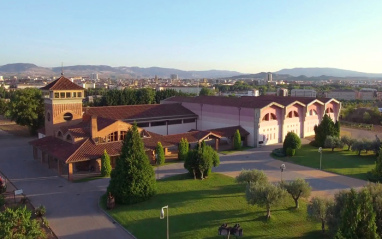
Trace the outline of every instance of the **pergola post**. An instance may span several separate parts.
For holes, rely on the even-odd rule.
[[[68,166],[68,179],[69,181],[73,181],[73,163],[69,163]]]

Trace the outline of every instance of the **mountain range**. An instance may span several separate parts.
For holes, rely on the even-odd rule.
[[[51,77],[58,76],[63,71],[66,76],[89,76],[93,73],[97,73],[100,78],[118,77],[123,78],[145,78],[158,76],[160,78],[169,78],[171,74],[177,74],[179,78],[187,79],[196,78],[216,78],[229,77],[243,74],[236,71],[217,70],[199,71],[186,71],[177,69],[156,67],[143,68],[139,67],[113,67],[105,65],[81,65],[47,68],[49,67],[41,67],[34,64],[26,63],[15,63],[13,64],[7,64],[0,67],[0,75],[7,76],[15,75],[20,76],[44,76]]]
[[[93,73],[97,73],[100,78],[107,78],[111,77],[124,78],[151,78],[157,76],[160,78],[169,78],[171,74],[177,74],[179,78],[183,79],[202,78],[229,78],[233,79],[244,78],[265,78],[267,73],[263,72],[255,74],[244,74],[236,71],[218,70],[196,71],[187,71],[171,68],[151,67],[147,68],[122,66],[120,67],[113,67],[105,65],[79,65],[60,67],[53,67],[51,68],[38,66],[34,64],[26,63],[13,63],[0,66],[0,75],[7,76],[15,75],[21,77],[31,76],[34,77],[38,76],[53,77],[57,77],[63,71],[65,75],[70,77],[75,76],[89,76]],[[275,80],[321,80],[330,79],[331,77],[338,78],[382,78],[382,73],[368,73],[332,68],[294,68],[290,69],[283,69],[272,73]]]

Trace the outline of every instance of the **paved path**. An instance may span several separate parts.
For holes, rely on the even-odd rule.
[[[229,176],[236,177],[242,169],[256,169],[263,170],[267,175],[270,181],[275,182],[280,181],[281,177],[280,164],[286,164],[286,169],[283,173],[283,179],[288,181],[298,178],[304,178],[309,182],[313,189],[312,196],[332,196],[341,189],[355,188],[359,188],[365,185],[367,182],[365,181],[345,176],[323,171],[273,159],[270,154],[273,149],[283,147],[279,144],[239,152],[229,155],[220,155],[220,159],[221,163],[219,167],[213,169],[212,171],[222,173]],[[177,163],[164,166],[159,169],[159,177],[162,178],[186,172],[183,168],[183,163]]]
[[[74,239],[90,238],[95,239],[133,238],[121,227],[108,218],[98,207],[98,199],[106,190],[108,183],[108,179],[103,179],[89,182],[77,183],[72,183],[63,178],[57,176],[57,174],[32,158],[32,148],[26,143],[33,138],[27,138],[15,137],[0,130],[0,169],[17,188],[22,189],[35,207],[41,204],[46,206],[47,210],[46,216],[52,229],[59,238]]]

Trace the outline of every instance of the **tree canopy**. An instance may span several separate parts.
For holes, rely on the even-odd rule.
[[[156,158],[156,164],[159,165],[164,165],[165,161],[165,156],[163,147],[161,143],[162,142],[158,142],[155,150]]]
[[[39,89],[29,88],[25,88],[27,89],[18,90],[13,94],[7,108],[6,116],[18,124],[23,126],[27,126],[32,134],[35,134],[39,128],[44,126],[44,104],[41,91]]]
[[[269,182],[268,181],[267,177],[263,171],[257,170],[256,169],[250,170],[246,170],[244,168],[236,178],[236,182],[239,183],[246,183],[248,184],[257,183],[261,184]]]
[[[210,146],[205,144],[204,140],[201,144],[201,146],[196,149],[190,150],[187,155],[186,159],[184,163],[184,168],[188,170],[190,172],[189,173],[193,174],[194,178],[200,177],[200,179],[204,179],[206,175],[207,177],[211,171],[212,167],[216,167],[219,166],[220,162],[219,156],[215,150]]]
[[[314,127],[315,135],[315,142],[317,146],[324,147],[324,143],[327,136],[339,136],[339,123],[336,129],[333,120],[326,114],[325,114],[320,124],[319,125]]]
[[[111,173],[112,169],[111,163],[110,161],[110,157],[105,148],[104,153],[101,158],[101,175],[104,177],[109,177]]]
[[[282,187],[286,189],[286,190],[292,197],[295,202],[295,207],[298,208],[299,208],[299,203],[298,201],[300,197],[306,198],[310,196],[311,192],[311,188],[308,182],[307,183],[304,179],[298,178],[298,179],[288,182],[284,182],[282,183]]]
[[[286,152],[288,148],[293,149],[300,149],[301,147],[301,140],[299,136],[296,133],[292,132],[288,132],[284,140],[283,145],[284,152]]]
[[[242,144],[241,137],[239,130],[237,129],[234,135],[234,140],[233,138],[234,144],[234,149],[237,150],[241,149],[242,145],[240,144]]]
[[[132,204],[144,201],[155,195],[157,189],[156,184],[155,173],[145,152],[143,143],[135,123],[133,125],[127,132],[121,151],[120,155],[116,162],[116,167],[112,172],[110,182],[107,191],[111,193],[114,196],[117,203],[128,204]]]
[[[181,138],[180,143],[179,141],[178,154],[178,158],[180,161],[184,161],[186,158],[189,151],[189,144],[186,138]]]
[[[199,95],[204,96],[211,96],[215,95],[215,91],[211,89],[204,87],[200,90],[200,91]]]

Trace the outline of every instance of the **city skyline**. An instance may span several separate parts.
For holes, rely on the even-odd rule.
[[[4,12],[0,24],[3,34],[0,42],[3,47],[0,50],[0,65],[22,62],[49,67],[59,66],[63,61],[65,66],[76,65],[98,65],[150,67],[154,66],[187,70],[230,70],[245,73],[255,73],[263,71],[277,71],[285,68],[304,67],[330,67],[372,73],[380,73],[382,46],[381,48],[382,34],[379,30],[382,26],[382,17],[379,13],[382,8],[382,2],[378,1],[359,2],[355,1],[322,1],[318,3],[299,1],[280,2],[276,1],[240,1],[239,3],[231,1],[199,1],[185,2],[167,1],[159,3],[152,1],[135,2],[115,1],[109,3],[94,1],[90,4],[84,1],[68,2],[28,1],[8,2],[0,4]]]

